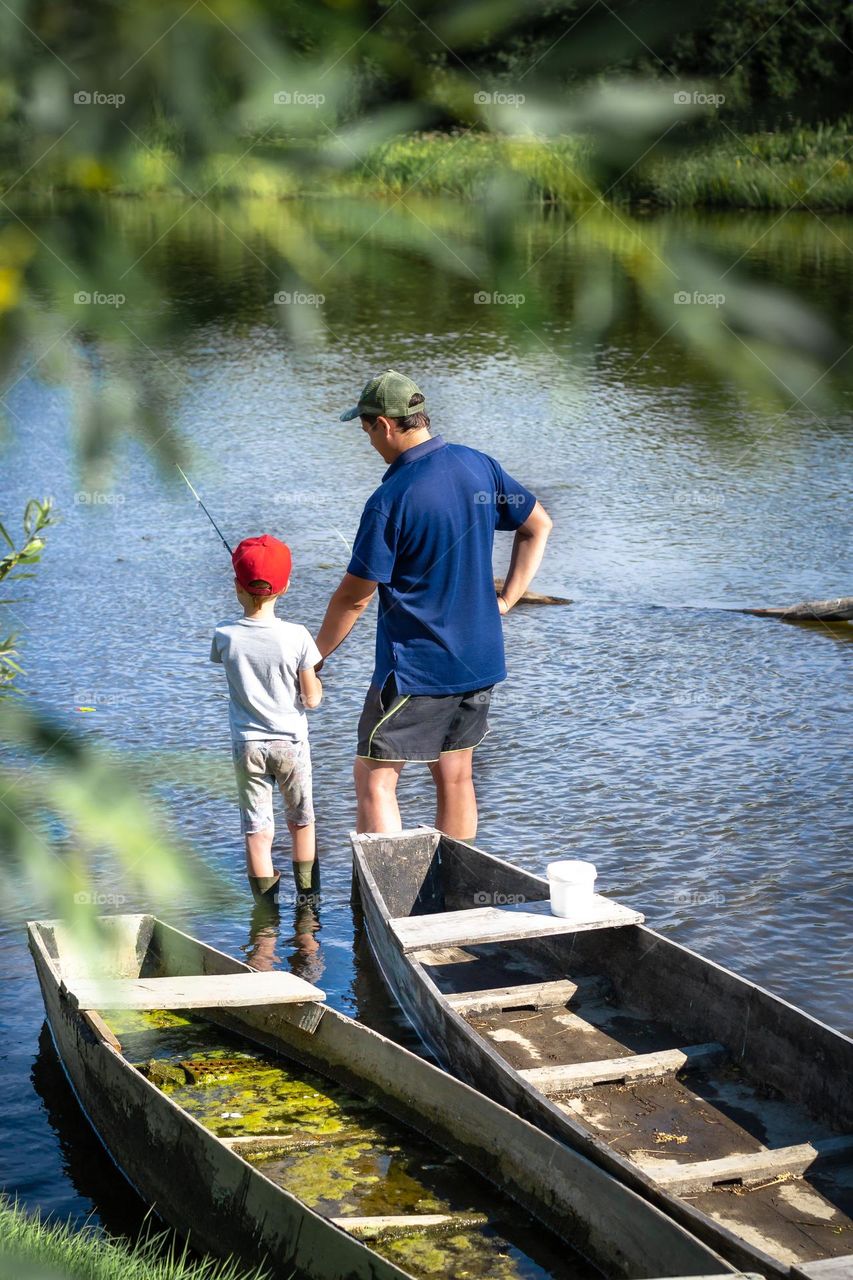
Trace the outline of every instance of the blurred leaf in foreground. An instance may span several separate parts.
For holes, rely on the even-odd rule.
[[[24,896],[43,904],[46,910],[66,918],[82,940],[97,945],[97,913],[120,911],[131,891],[157,911],[209,900],[221,884],[198,856],[169,830],[162,808],[141,790],[129,765],[120,765],[99,746],[78,735],[73,726],[47,717],[22,702],[8,700],[0,706],[0,737],[8,751],[0,770],[0,886],[6,911]]]

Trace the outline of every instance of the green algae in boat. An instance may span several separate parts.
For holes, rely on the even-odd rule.
[[[305,1274],[323,1280],[427,1280],[434,1276],[493,1276],[497,1280],[585,1280],[589,1277],[660,1277],[734,1274],[712,1251],[581,1157],[427,1062],[314,999],[239,1007],[230,981],[228,1003],[189,1013],[176,1009],[138,1009],[138,990],[191,989],[176,980],[205,976],[204,992],[214,992],[216,975],[251,975],[249,967],[148,916],[116,916],[102,921],[111,942],[96,965],[99,976],[130,981],[133,998],[116,1011],[92,1007],[93,966],[75,953],[61,926],[48,921],[29,925],[29,940],[54,1041],[77,1098],[110,1155],[141,1196],[199,1249],[264,1268],[276,1279]]]

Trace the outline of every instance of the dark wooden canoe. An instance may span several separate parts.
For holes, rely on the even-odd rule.
[[[427,827],[393,836],[353,836],[355,885],[372,950],[388,986],[432,1052],[452,1071],[594,1160],[716,1249],[732,1263],[774,1277],[853,1278],[853,1041],[755,985],[643,926],[642,916],[602,897],[575,923],[550,915],[547,881]]]
[[[487,1204],[514,1206],[510,1226],[523,1222],[543,1250],[577,1259],[577,1274],[628,1277],[733,1274],[716,1254],[598,1167],[462,1083],[380,1035],[322,1004],[323,993],[287,973],[260,973],[147,915],[105,917],[106,940],[96,960],[81,958],[63,927],[54,921],[29,924],[29,941],[56,1050],[83,1111],[122,1174],[159,1215],[203,1250],[264,1268],[280,1280],[298,1273],[322,1280],[405,1280],[410,1273],[382,1254],[379,1239],[426,1236],[435,1250],[437,1232],[502,1235],[489,1216],[419,1211],[395,1216],[324,1216],[273,1179],[272,1167],[305,1146],[327,1150],[328,1167],[335,1176],[347,1133],[313,1135],[285,1120],[275,1132],[221,1135],[155,1082],[168,1084],[175,1064],[132,1065],[110,1025],[131,1010],[162,1020],[166,1009],[197,1010],[201,1027],[211,1024],[261,1046],[289,1068],[294,1064],[342,1087],[397,1126],[396,1146],[369,1148],[369,1171],[406,1153],[405,1141],[427,1147],[437,1159],[463,1160],[465,1187],[483,1178]],[[202,1054],[191,1071],[218,1068]]]

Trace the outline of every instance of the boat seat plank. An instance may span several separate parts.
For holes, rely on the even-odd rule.
[[[299,1151],[337,1145],[348,1144],[364,1140],[366,1134],[357,1130],[348,1129],[338,1132],[326,1134],[294,1133],[290,1132],[276,1134],[254,1135],[240,1135],[219,1139],[223,1144],[239,1154],[259,1155],[266,1151]]]
[[[697,1069],[719,1061],[727,1056],[727,1051],[722,1044],[711,1043],[644,1054],[638,1054],[592,1062],[585,1062],[524,1069],[518,1072],[522,1078],[545,1094],[562,1093],[577,1089],[584,1089],[600,1084],[622,1082],[666,1076],[685,1069]]]
[[[573,981],[569,979],[545,981],[512,986],[446,994],[445,998],[453,1009],[464,1014],[482,1013],[491,1011],[498,1012],[522,1008],[539,1008],[565,1006],[578,995],[589,997],[601,995],[611,987],[609,980],[600,976],[595,978]]]
[[[334,1224],[351,1234],[369,1238],[391,1233],[409,1233],[413,1231],[438,1231],[448,1228],[458,1229],[487,1224],[488,1218],[486,1214],[475,1213],[467,1214],[439,1214],[397,1215],[366,1217],[337,1217],[330,1219]]]
[[[121,1043],[109,1027],[95,1010],[82,1010],[82,1016],[83,1020],[98,1040],[104,1041],[117,1051],[121,1053]]]
[[[278,971],[263,972],[242,972],[220,975],[193,975],[181,977],[103,979],[70,979],[72,985],[62,984],[63,991],[72,1006],[83,1010],[96,1009],[153,1010],[257,1006],[278,1003],[314,1001],[326,999],[322,991],[295,975]]]
[[[690,1195],[709,1190],[716,1185],[738,1183],[744,1185],[764,1181],[782,1174],[792,1174],[800,1176],[817,1163],[826,1164],[853,1158],[853,1135],[844,1135],[785,1147],[735,1155],[719,1159],[663,1166],[646,1166],[646,1172],[660,1184],[680,1195]]]
[[[792,1274],[807,1280],[849,1280],[853,1273],[853,1255],[845,1255],[797,1265],[793,1268]]]
[[[575,933],[587,930],[626,926],[643,922],[644,915],[598,895],[593,895],[583,913],[571,919],[552,915],[548,904],[526,903],[523,909],[486,907],[393,918],[389,920],[392,930],[406,953],[424,948],[437,948],[478,944]]]

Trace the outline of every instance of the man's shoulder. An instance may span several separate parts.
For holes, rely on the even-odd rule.
[[[362,520],[374,515],[393,519],[394,513],[399,509],[400,501],[405,489],[404,485],[395,484],[396,477],[392,476],[372,493],[365,503],[362,513]]]
[[[475,465],[482,467],[495,467],[495,459],[482,451],[463,444],[448,444],[446,448],[451,459],[468,466]]]
[[[425,473],[425,478],[430,486],[434,486],[437,482],[449,484],[455,488],[461,487],[466,490],[472,487],[476,490],[482,488],[484,484],[490,485],[497,477],[499,469],[495,460],[489,455],[468,445],[448,444],[434,455],[439,470],[438,475]]]
[[[464,456],[473,455],[480,458],[488,457],[480,450],[475,449],[471,446],[459,443],[447,442],[446,448],[450,456]]]
[[[388,479],[373,497],[390,496],[402,496],[413,487],[435,485],[438,476],[454,474],[482,475],[484,469],[495,469],[495,460],[481,451],[466,445],[445,442],[443,447],[426,455],[413,467],[405,467]]]

